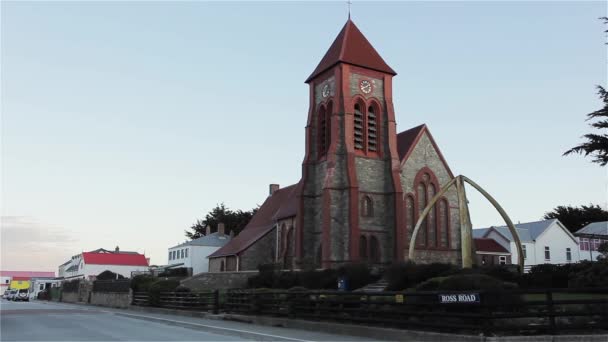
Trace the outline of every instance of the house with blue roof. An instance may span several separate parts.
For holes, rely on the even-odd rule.
[[[522,244],[524,260],[524,271],[535,265],[546,263],[557,264],[575,263],[581,260],[579,248],[578,239],[557,219],[546,220],[524,223],[519,223],[515,225],[516,231]],[[511,258],[515,264],[518,259],[518,253],[513,236],[507,226],[494,226],[486,228],[473,229],[473,238],[491,238],[511,252]]]
[[[587,225],[574,233],[579,239],[579,243],[581,256],[581,260],[597,260],[601,253],[598,251],[599,247],[602,243],[608,243],[608,221],[604,221],[602,222],[594,222]]]
[[[192,269],[192,275],[209,271],[209,261],[208,256],[212,254],[232,240],[232,235],[225,234],[224,223],[219,223],[217,232],[211,233],[208,226],[205,235],[196,239],[179,244],[168,249],[168,267],[183,267]]]

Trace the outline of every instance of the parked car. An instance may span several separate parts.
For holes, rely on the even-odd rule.
[[[7,290],[3,293],[2,298],[3,299],[7,299],[9,295],[10,292],[11,291]]]
[[[18,290],[16,294],[13,299],[15,301],[29,301],[29,290],[27,289],[21,289],[23,290]]]
[[[14,300],[14,298],[16,295],[18,291],[19,290],[8,290],[8,294],[6,298],[8,300]]]

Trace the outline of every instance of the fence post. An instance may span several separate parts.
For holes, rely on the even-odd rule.
[[[548,311],[550,327],[550,333],[554,335],[557,331],[554,303],[553,302],[553,298],[551,290],[547,290],[546,293],[546,298],[548,307]]]
[[[220,309],[219,292],[219,291],[217,288],[213,293],[213,302],[214,300],[213,307],[213,314],[218,314]]]

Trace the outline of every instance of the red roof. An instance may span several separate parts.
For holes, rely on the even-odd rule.
[[[16,277],[29,278],[27,279],[34,277],[55,277],[55,273],[54,272],[26,271],[0,271],[0,276],[7,277],[15,278]]]
[[[299,189],[298,183],[278,190],[272,195],[268,197],[244,229],[227,244],[208,256],[211,258],[238,254],[249,247],[272,230],[276,220],[289,217],[295,216],[297,211],[297,193]]]
[[[379,54],[352,21],[349,19],[344,26],[316,68],[306,81],[306,83],[310,82],[313,78],[327,70],[340,62],[354,65],[394,75],[396,75],[395,71],[389,67]]]
[[[501,253],[509,253],[509,251],[493,239],[489,238],[474,238],[474,242],[476,251],[478,252]]]
[[[141,254],[121,253],[103,253],[83,252],[82,255],[85,264],[112,265],[142,266],[149,266],[148,262],[145,256]]]
[[[418,139],[418,137],[427,126],[423,124],[418,126],[417,126],[410,129],[402,132],[397,135],[397,144],[400,160],[403,160],[410,151],[414,147],[415,143]]]

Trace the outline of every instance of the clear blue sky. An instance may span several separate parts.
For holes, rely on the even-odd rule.
[[[98,247],[137,250],[151,256],[154,264],[166,263],[166,248],[184,240],[184,230],[220,201],[233,208],[249,209],[264,201],[269,183],[292,184],[300,178],[309,90],[303,82],[317,64],[347,19],[345,2],[322,3],[90,2],[6,3],[1,4],[2,168],[2,269],[54,269],[71,255]],[[597,18],[606,15],[605,2],[353,2],[353,20],[398,75],[394,80],[394,99],[399,131],[426,122],[455,174],[465,174],[494,194],[515,221],[537,220],[556,205],[597,203],[606,206],[607,171],[579,156],[561,157],[562,152],[580,142],[580,136],[590,131],[584,115],[601,107],[594,86],[607,83],[604,26]],[[470,190],[473,223],[477,227],[501,223],[499,215]]]

